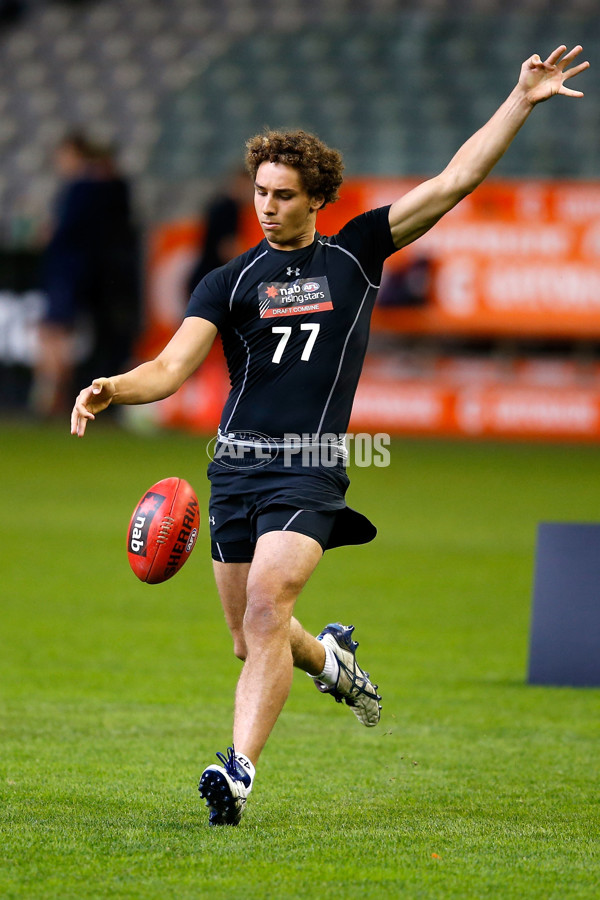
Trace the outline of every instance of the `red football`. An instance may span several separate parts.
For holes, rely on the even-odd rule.
[[[199,524],[199,505],[194,490],[186,480],[176,477],[170,477],[157,482],[145,493],[136,507],[129,524],[127,548],[129,562],[134,573],[140,580],[150,584],[157,584],[165,581],[177,573],[189,557],[197,539]]]

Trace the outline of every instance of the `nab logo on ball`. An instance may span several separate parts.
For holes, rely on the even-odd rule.
[[[156,493],[152,491],[148,491],[141,500],[138,506],[130,524],[128,546],[128,551],[136,555],[145,557],[147,545],[148,533],[157,511],[166,500],[166,496]]]
[[[186,480],[171,476],[155,484],[145,493],[136,507],[130,521],[127,548],[129,562],[133,571],[140,580],[150,584],[162,583],[176,574],[187,560],[196,543],[199,525],[199,504],[194,491]]]

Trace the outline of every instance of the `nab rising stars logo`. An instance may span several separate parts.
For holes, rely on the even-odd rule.
[[[292,282],[279,282],[261,283],[258,288],[259,314],[261,318],[269,318],[284,317],[333,310],[333,304],[326,276],[318,276],[312,279],[305,279],[297,278]],[[287,271],[287,275],[298,274],[300,270],[289,267]]]

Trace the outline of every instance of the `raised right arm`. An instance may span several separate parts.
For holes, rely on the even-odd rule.
[[[137,405],[157,401],[173,394],[206,358],[217,333],[217,327],[207,320],[197,317],[190,317],[185,319],[172,339],[156,358],[120,375],[98,378],[78,394],[71,416],[71,433],[79,437],[84,435],[88,421],[94,420],[96,414],[104,410],[111,404]]]

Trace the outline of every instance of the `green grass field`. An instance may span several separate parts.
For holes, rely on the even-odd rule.
[[[381,534],[371,546],[329,552],[299,601],[298,616],[314,633],[336,618],[356,624],[362,662],[380,684],[385,703],[380,727],[364,730],[349,711],[317,693],[307,677],[297,672],[292,695],[261,759],[255,788],[240,828],[210,829],[196,786],[200,772],[229,743],[233,690],[240,664],[233,656],[212,581],[206,523],[193,558],[173,581],[152,587],[139,583],[129,569],[124,548],[128,519],[141,493],[157,479],[176,473],[194,483],[204,509],[207,497],[205,439],[177,434],[140,438],[99,421],[82,442],[57,428],[4,423],[0,428],[3,491],[0,652],[1,729],[0,898],[87,898],[393,898],[597,898],[600,891],[598,790],[600,691],[529,687],[526,676],[536,525],[541,520],[598,520],[600,513],[600,452],[592,447],[396,442],[389,469],[353,469],[349,501],[377,521]]]

